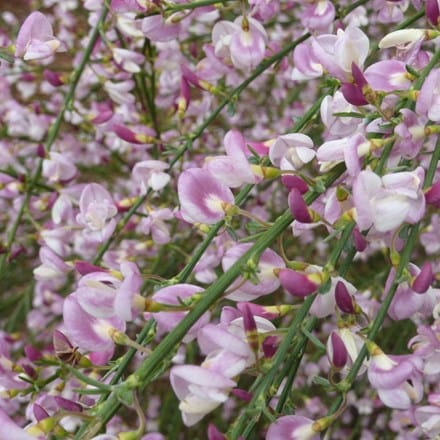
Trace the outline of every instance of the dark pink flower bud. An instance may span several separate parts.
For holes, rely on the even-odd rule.
[[[311,216],[308,210],[308,208],[304,200],[300,191],[296,188],[292,188],[289,194],[288,198],[288,202],[290,210],[295,220],[304,223],[312,223],[313,221]]]
[[[283,175],[281,179],[282,184],[289,190],[296,188],[301,194],[305,194],[308,190],[308,186],[300,177],[293,175]]]
[[[440,208],[440,181],[437,182],[433,184],[429,190],[425,193],[425,197],[426,203],[432,205],[437,208]]]
[[[239,388],[235,388],[231,391],[231,395],[232,394],[241,400],[245,402],[250,402],[252,399],[252,393],[251,393],[248,391]]]
[[[49,417],[49,415],[47,411],[40,405],[36,403],[34,403],[33,406],[33,412],[35,417],[37,421],[38,422],[44,419]]]
[[[356,304],[354,299],[350,293],[345,285],[342,281],[338,281],[336,285],[335,292],[335,300],[338,307],[341,311],[347,313],[352,314],[356,313]]]
[[[426,16],[429,22],[434,26],[438,26],[440,13],[438,0],[426,0],[425,10]]]
[[[342,339],[336,332],[332,332],[330,338],[328,350],[328,354],[329,360],[332,366],[337,369],[342,369],[346,365],[348,357],[348,353],[344,343]]]
[[[357,226],[353,229],[353,239],[355,247],[358,252],[361,252],[365,250],[367,246],[367,242],[365,238],[362,234]]]
[[[54,87],[58,87],[64,84],[61,74],[47,69],[46,68],[43,72],[43,76],[46,81]]]
[[[422,267],[420,272],[415,278],[412,284],[412,290],[416,292],[421,294],[426,292],[429,288],[434,278],[432,267],[430,262],[425,262]]]
[[[24,351],[27,358],[32,362],[39,360],[42,356],[41,352],[30,345],[26,345],[28,346],[25,346]]]
[[[282,269],[278,271],[278,276],[281,284],[291,295],[302,298],[309,296],[313,293],[318,289],[319,285],[308,278],[306,274],[300,273],[295,271],[291,269]]]
[[[60,396],[54,396],[54,399],[59,408],[62,409],[73,412],[82,412],[83,409],[81,405],[69,399],[64,398]]]
[[[123,140],[130,143],[135,144],[143,144],[148,143],[152,138],[142,133],[137,133],[133,131],[124,125],[116,123],[113,126],[113,130],[116,135]]]
[[[37,155],[38,157],[43,159],[46,158],[46,152],[43,144],[38,144],[37,147]]]
[[[353,79],[353,83],[346,83],[342,85],[341,89],[340,89],[345,99],[351,104],[359,106],[368,104],[367,100],[364,93],[364,87],[368,85],[368,83],[360,68],[353,62],[351,66],[352,73]]]
[[[264,339],[264,340],[262,344],[262,348],[264,355],[264,357],[269,359],[273,357],[278,347],[279,340],[278,337],[274,336],[269,336]]]
[[[74,263],[76,271],[79,272],[82,276],[95,272],[108,272],[107,270],[101,267],[97,266],[85,261],[79,260]]]
[[[34,379],[37,379],[38,376],[36,370],[31,366],[27,364],[23,364],[22,367],[25,373],[30,377]]]
[[[208,431],[207,432],[208,436],[208,440],[225,440],[227,439],[225,435],[220,432],[214,424],[210,423],[208,427]]]

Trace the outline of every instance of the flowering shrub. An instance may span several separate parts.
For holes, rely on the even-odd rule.
[[[0,286],[0,437],[19,439],[244,439],[393,438],[420,439],[440,437],[440,258],[440,167],[440,50],[440,0],[320,0],[305,2],[290,0],[87,0],[10,2],[0,15]]]

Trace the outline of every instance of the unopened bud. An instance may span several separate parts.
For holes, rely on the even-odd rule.
[[[430,262],[425,262],[422,267],[420,272],[414,279],[411,286],[413,291],[420,294],[425,293],[429,288],[434,278],[432,267]]]
[[[288,198],[288,202],[290,210],[294,219],[302,223],[312,223],[313,221],[312,217],[306,204],[299,190],[295,188],[292,188],[289,194]]]
[[[320,284],[310,280],[306,274],[297,272],[290,269],[280,269],[277,274],[279,278],[281,284],[291,295],[302,298],[309,296],[313,293],[319,288]]]

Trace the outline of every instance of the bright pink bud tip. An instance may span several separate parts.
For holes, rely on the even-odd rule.
[[[293,190],[291,189],[296,188],[301,194],[305,194],[308,190],[308,186],[300,177],[293,175],[285,175],[281,177],[282,184],[289,190]]]
[[[438,181],[425,193],[425,197],[426,203],[432,205],[437,208],[440,208],[440,181]]]
[[[47,411],[40,405],[36,403],[34,403],[32,407],[34,415],[37,421],[38,422],[45,419],[49,417],[49,415]]]
[[[92,264],[85,261],[84,261],[79,260],[74,263],[76,271],[79,273],[84,276],[90,273],[97,272],[108,272],[107,270],[101,267]]]
[[[412,289],[417,293],[421,294],[426,292],[430,286],[434,278],[432,268],[430,262],[426,262],[422,267],[420,272],[414,280],[412,285]]]
[[[64,398],[60,396],[54,396],[54,399],[59,408],[62,409],[73,412],[82,412],[83,409],[81,405],[69,399]]]
[[[278,276],[281,284],[291,295],[302,298],[309,296],[313,293],[318,289],[319,285],[315,283],[308,279],[306,275],[295,271],[290,269],[282,269],[278,272]]]
[[[341,338],[336,332],[332,332],[331,337],[332,352],[329,359],[331,363],[334,367],[338,369],[342,369],[346,365],[348,357],[348,353],[344,343]]]
[[[294,219],[302,223],[312,223],[313,221],[308,210],[308,208],[304,200],[300,191],[296,188],[292,188],[290,192],[288,197],[288,201],[289,207]]]
[[[355,227],[352,234],[353,234],[353,238],[354,244],[355,247],[358,252],[361,252],[365,250],[367,246],[367,242],[365,238],[360,231],[358,227]]]
[[[440,12],[439,7],[438,0],[426,0],[425,10],[426,16],[428,20],[433,26],[437,26],[439,23]]]
[[[349,83],[344,83],[340,89],[346,101],[353,105],[358,106],[367,105],[368,103],[363,94],[361,88],[357,84]]]
[[[25,345],[24,351],[27,358],[32,362],[39,360],[42,356],[42,353],[31,345],[27,345],[26,347]]]
[[[353,314],[355,313],[355,303],[353,298],[348,291],[346,286],[342,281],[338,281],[336,285],[335,292],[335,300],[338,307],[341,311],[346,313]]]
[[[232,390],[231,393],[232,394],[241,400],[245,402],[249,402],[251,401],[253,396],[252,395],[251,393],[245,390],[238,388],[236,388]]]
[[[226,436],[219,431],[215,425],[211,424],[209,424],[208,429],[208,433],[207,431],[208,436],[208,440],[226,440]]]

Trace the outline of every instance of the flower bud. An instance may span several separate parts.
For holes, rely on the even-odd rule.
[[[433,185],[431,187],[425,194],[425,199],[427,204],[431,205],[437,208],[440,208],[440,180]]]
[[[342,369],[346,365],[348,358],[348,352],[346,347],[342,339],[336,332],[332,332],[329,339],[329,343],[327,348],[327,352],[329,360],[332,366],[337,369]]]
[[[430,262],[425,262],[422,267],[420,272],[414,279],[411,286],[413,291],[420,294],[425,293],[429,288],[434,278],[432,268]]]
[[[284,186],[289,190],[296,188],[301,194],[305,194],[308,190],[308,186],[304,181],[304,180],[299,177],[295,175],[294,175],[287,174],[282,176],[281,181]]]
[[[313,221],[312,217],[304,200],[300,191],[296,188],[292,188],[290,192],[288,197],[288,201],[289,207],[294,219],[302,223],[312,223]]]
[[[342,281],[338,281],[336,285],[335,292],[335,300],[338,307],[341,311],[347,313],[352,314],[356,314],[356,303],[354,299],[350,293],[345,285]]]
[[[319,284],[315,282],[310,280],[306,274],[301,273],[294,271],[290,269],[282,269],[278,271],[278,275],[281,285],[292,295],[297,297],[304,298],[312,294],[319,288]]]

